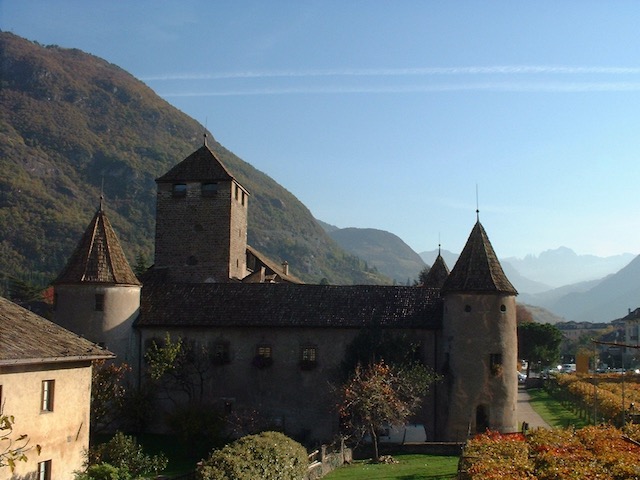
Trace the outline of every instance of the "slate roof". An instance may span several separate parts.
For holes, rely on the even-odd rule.
[[[444,284],[442,288],[443,294],[452,292],[485,293],[497,293],[517,295],[517,292],[504,273],[495,252],[481,223],[477,221],[459,258]]]
[[[432,266],[426,276],[422,286],[426,287],[435,288],[441,289],[448,276],[450,272],[448,267],[442,256],[439,253]]]
[[[441,328],[442,308],[438,289],[389,286],[337,286],[279,283],[275,284],[243,283],[167,284],[162,282],[150,283],[145,282],[141,299],[141,314],[137,321],[137,327],[299,327],[359,328],[373,323],[390,328]]]
[[[139,281],[133,272],[125,256],[119,241],[103,209],[101,204],[64,269],[53,284],[101,283],[131,285],[140,285]]]
[[[162,176],[156,179],[158,183],[182,181],[183,182],[194,181],[192,182],[215,181],[228,181],[234,178],[214,152],[205,143],[203,146],[188,156]]]
[[[83,338],[67,330],[4,298],[0,297],[0,366],[26,364],[76,361],[77,360],[91,360],[113,358],[114,354]]]

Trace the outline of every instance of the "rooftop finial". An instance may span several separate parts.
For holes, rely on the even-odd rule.
[[[204,138],[203,145],[206,146],[207,146],[207,133],[205,132],[203,136]]]
[[[99,207],[99,211],[103,211],[104,192],[104,175],[102,176],[101,187],[100,198]]]
[[[477,220],[479,223],[479,207],[478,184],[476,184],[476,208]]]

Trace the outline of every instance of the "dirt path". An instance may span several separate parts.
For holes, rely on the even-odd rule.
[[[517,409],[518,427],[521,428],[523,422],[527,423],[529,429],[538,428],[540,427],[549,429],[551,428],[542,418],[539,414],[534,411],[529,402],[530,398],[526,390],[521,385],[518,392]]]

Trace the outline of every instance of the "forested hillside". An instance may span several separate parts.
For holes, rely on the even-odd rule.
[[[46,285],[59,272],[98,206],[100,195],[104,192],[106,210],[132,265],[139,255],[152,262],[155,206],[155,179],[203,144],[204,127],[160,98],[148,87],[120,68],[101,59],[78,50],[39,45],[5,32],[0,32],[0,244],[0,274]],[[283,187],[211,139],[209,134],[209,144],[236,177],[251,193],[249,208],[249,244],[278,262],[288,260],[293,273],[307,282],[318,282],[325,279],[334,284],[388,283],[389,279],[367,270],[363,261],[339,248],[317,223],[307,208]]]

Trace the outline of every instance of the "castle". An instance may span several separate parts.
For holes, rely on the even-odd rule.
[[[193,348],[208,351],[210,363],[199,398],[228,412],[251,407],[288,435],[310,441],[328,441],[339,433],[339,422],[330,386],[350,344],[363,329],[374,326],[387,332],[403,334],[419,344],[419,359],[444,377],[432,389],[416,422],[425,424],[429,440],[461,441],[472,433],[489,429],[505,432],[517,431],[517,374],[516,291],[504,273],[479,218],[454,268],[450,271],[439,255],[422,286],[344,286],[304,284],[289,272],[288,265],[272,262],[247,244],[247,218],[249,194],[205,144],[157,180],[155,263],[139,281],[133,273],[101,204],[66,266],[54,283],[55,322],[106,347],[140,374],[144,369],[144,352],[153,341],[159,342],[169,333],[172,338],[181,338]]]

